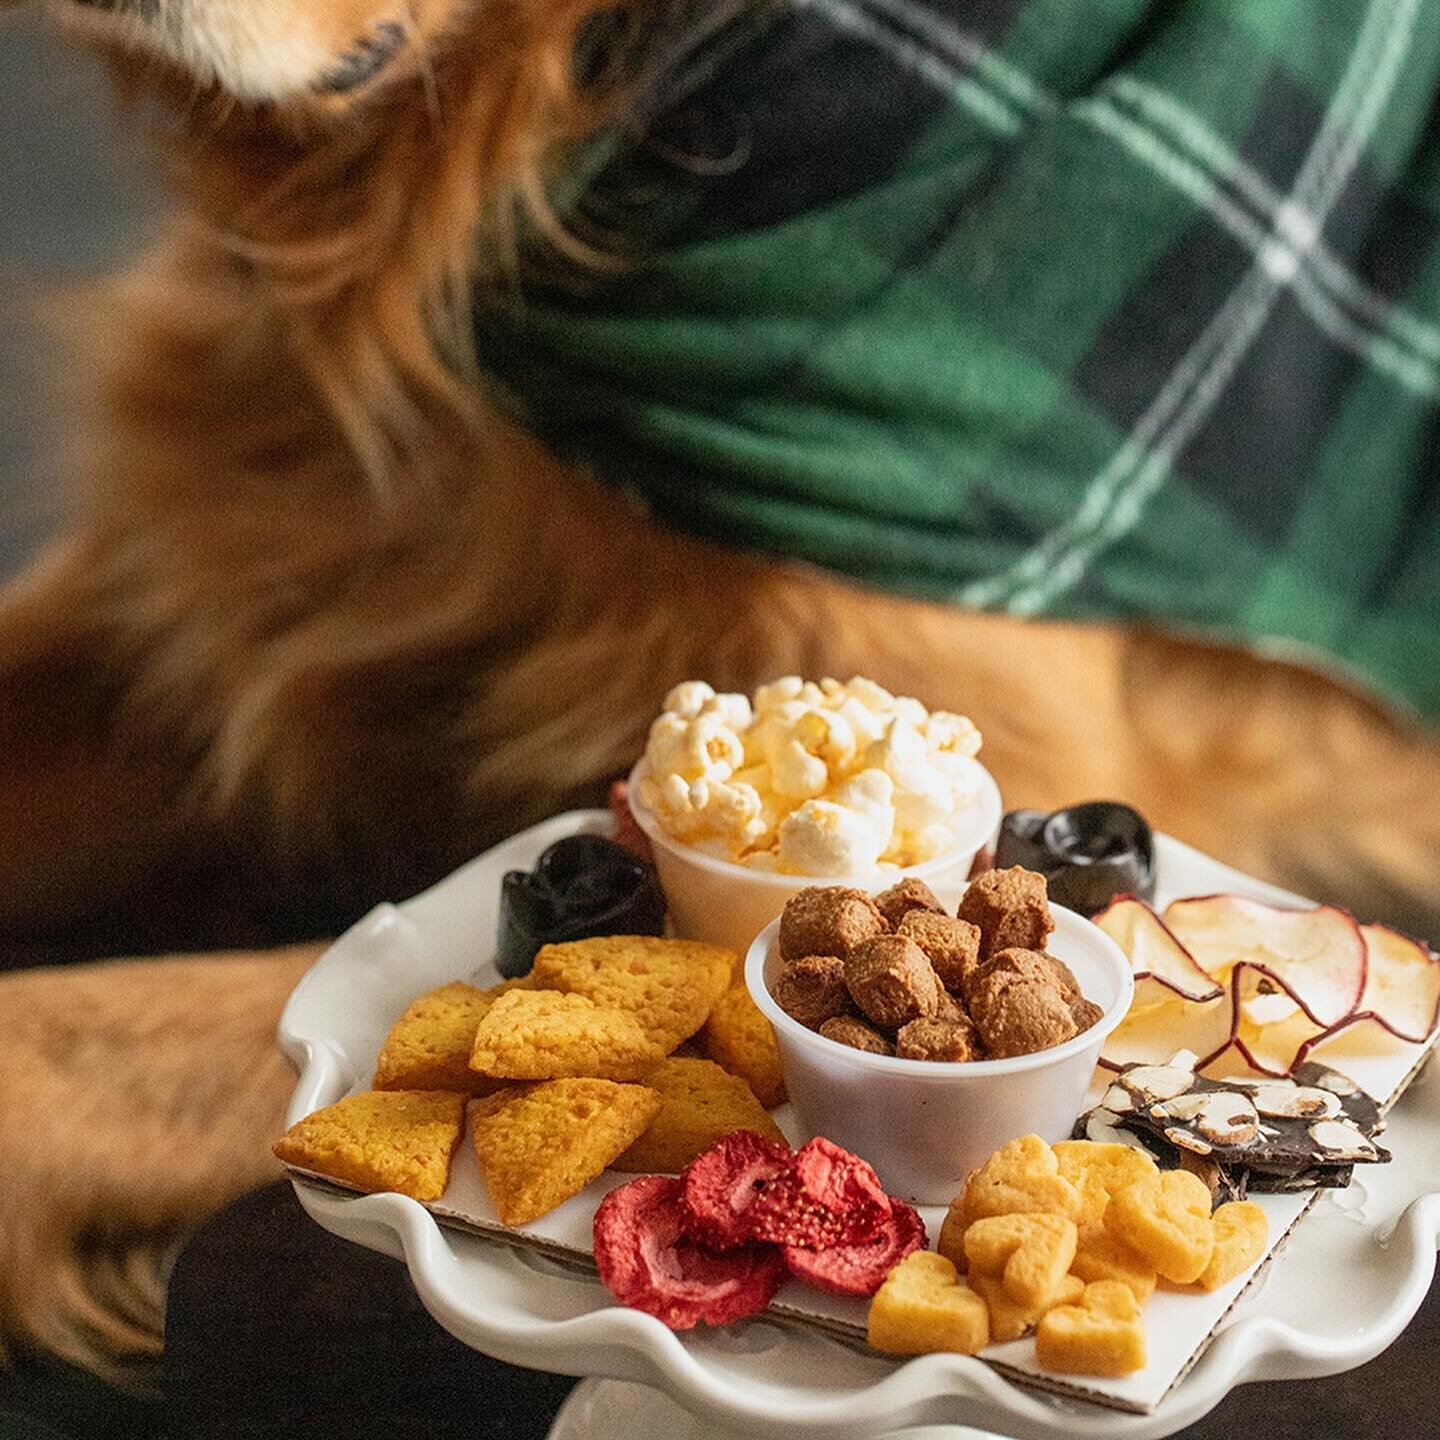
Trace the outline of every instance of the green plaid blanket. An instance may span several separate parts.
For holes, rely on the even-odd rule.
[[[1440,10],[1416,0],[790,0],[713,43],[663,99],[643,139],[614,142],[574,180],[573,219],[636,257],[618,272],[529,284],[515,303],[492,298],[476,316],[482,359],[547,438],[687,531],[816,563],[884,588],[1027,615],[1153,620],[1325,662],[1432,719],[1440,719],[1440,106]]]

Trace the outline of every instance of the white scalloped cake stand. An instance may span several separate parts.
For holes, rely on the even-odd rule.
[[[297,1181],[296,1193],[310,1216],[333,1233],[404,1261],[423,1304],[442,1326],[475,1349],[516,1365],[655,1387],[659,1398],[631,1386],[580,1386],[556,1426],[562,1440],[687,1440],[692,1435],[803,1436],[866,1440],[925,1425],[957,1440],[966,1424],[1021,1438],[1106,1436],[1110,1440],[1157,1440],[1199,1419],[1241,1382],[1329,1375],[1362,1364],[1391,1344],[1417,1310],[1432,1281],[1440,1222],[1440,1103],[1426,1073],[1391,1113],[1386,1140],[1395,1161],[1366,1169],[1350,1190],[1323,1195],[1228,1316],[1196,1365],[1149,1414],[1127,1413],[1019,1387],[977,1359],[935,1354],[900,1364],[805,1327],[763,1317],[729,1329],[675,1334],[649,1316],[613,1305],[592,1275],[525,1249],[439,1226],[427,1209],[398,1194],[355,1196]],[[332,946],[295,989],[280,1023],[280,1044],[301,1073],[289,1112],[292,1121],[362,1085],[391,1021],[418,991],[487,966],[491,955],[500,875],[527,867],[562,834],[608,831],[609,816],[595,810],[559,816],[512,838],[401,907],[379,907]],[[1292,899],[1164,836],[1157,838],[1160,898],[1232,890],[1271,900]]]

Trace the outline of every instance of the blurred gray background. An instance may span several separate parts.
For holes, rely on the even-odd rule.
[[[114,268],[139,241],[159,202],[142,151],[113,116],[103,65],[92,55],[60,44],[26,11],[0,13],[0,578],[11,573],[42,538],[52,522],[50,436],[63,429],[64,416],[52,414],[45,392],[46,368],[57,362],[32,314],[47,286]]]

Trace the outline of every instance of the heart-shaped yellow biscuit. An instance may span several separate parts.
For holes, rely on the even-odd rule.
[[[1127,1245],[1102,1228],[1081,1230],[1076,1254],[1071,1264],[1071,1273],[1085,1282],[1117,1281],[1129,1287],[1142,1306],[1156,1290],[1157,1274],[1150,1264]]]
[[[1080,1195],[1081,1211],[1076,1218],[1083,1237],[1087,1230],[1102,1227],[1104,1214],[1112,1195],[1129,1184],[1157,1175],[1159,1169],[1148,1154],[1132,1146],[1119,1143],[1080,1141],[1061,1141],[1052,1147],[1057,1160],[1060,1175],[1074,1185]]]
[[[1006,1292],[1017,1305],[1029,1308],[1042,1308],[1049,1304],[1069,1270],[1076,1251],[1077,1227],[1073,1221],[1058,1214],[1032,1213],[985,1217],[972,1223],[965,1232],[964,1245],[970,1274],[1001,1277]]]
[[[1158,1168],[1150,1155],[1132,1146],[1120,1143],[1081,1141],[1060,1141],[1052,1147],[1057,1160],[1059,1174],[1083,1190],[1086,1181],[1093,1179],[1110,1196],[1131,1184],[1158,1175]]]
[[[1060,1175],[1057,1159],[1050,1146],[1032,1133],[1012,1141],[994,1153],[984,1165],[970,1175],[963,1193],[963,1215],[967,1224],[986,1217],[1022,1213],[1046,1213],[1062,1215],[1072,1220],[1078,1219],[1081,1211],[1080,1195],[1073,1184]]]
[[[901,1354],[924,1354],[936,1352],[977,1353],[989,1342],[989,1313],[985,1301],[969,1287],[960,1283],[953,1263],[935,1252],[917,1250],[891,1270],[870,1303],[868,1323],[868,1343],[877,1350]]]
[[[1214,1246],[1210,1191],[1201,1180],[1187,1171],[1168,1171],[1158,1176],[1144,1179],[1124,1187],[1112,1197],[1104,1218],[1105,1229],[1140,1255],[1165,1279],[1185,1285],[1198,1279],[1210,1261]]]
[[[990,1340],[997,1343],[1018,1339],[1032,1330],[1047,1311],[1057,1305],[1077,1303],[1083,1294],[1086,1284],[1073,1274],[1063,1277],[1050,1303],[1044,1306],[1028,1307],[1018,1304],[1007,1294],[1002,1280],[992,1276],[973,1275],[967,1281],[985,1301],[989,1310]]]
[[[947,1211],[936,1247],[939,1253],[952,1262],[959,1273],[965,1273],[968,1266],[964,1248],[964,1236],[967,1228],[962,1195],[952,1201]]]
[[[1263,1209],[1252,1201],[1225,1203],[1215,1211],[1212,1219],[1214,1246],[1209,1262],[1199,1277],[1198,1284],[1203,1290],[1213,1290],[1233,1279],[1255,1264],[1264,1253],[1269,1237],[1268,1217]]]
[[[1110,1194],[1098,1176],[1092,1173],[1082,1173],[1073,1182],[1080,1198],[1080,1209],[1075,1221],[1082,1235],[1091,1230],[1103,1230],[1104,1214],[1109,1204]]]
[[[1139,1304],[1128,1286],[1112,1280],[1087,1284],[1079,1303],[1052,1308],[1040,1319],[1036,1332],[1036,1357],[1042,1367],[1055,1372],[1106,1377],[1122,1376],[1143,1368],[1146,1362],[1145,1332]]]

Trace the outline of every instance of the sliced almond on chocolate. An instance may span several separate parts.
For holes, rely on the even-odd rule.
[[[1246,1145],[1259,1133],[1259,1120],[1253,1105],[1244,1095],[1233,1092],[1215,1091],[1183,1096],[1151,1108],[1151,1115],[1160,1119],[1175,1119],[1193,1124],[1201,1138],[1216,1145],[1230,1147]]]
[[[1338,1097],[1327,1090],[1299,1085],[1289,1079],[1245,1084],[1246,1091],[1259,1114],[1284,1118],[1326,1118],[1338,1115],[1341,1109]]]
[[[1142,1103],[1153,1104],[1170,1100],[1189,1091],[1195,1080],[1194,1072],[1171,1066],[1138,1066],[1123,1073],[1119,1083]]]

